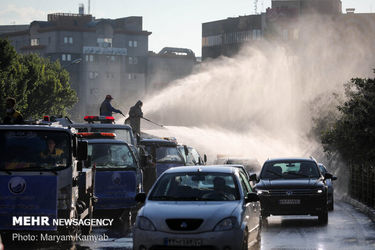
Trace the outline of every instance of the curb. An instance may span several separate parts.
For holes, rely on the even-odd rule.
[[[360,202],[359,201],[352,198],[348,196],[344,196],[340,199],[343,201],[352,205],[357,208],[363,213],[366,214],[375,224],[375,209],[371,208]]]

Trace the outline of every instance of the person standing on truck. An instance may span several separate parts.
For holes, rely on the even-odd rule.
[[[111,104],[111,100],[114,98],[110,95],[106,95],[106,97],[104,101],[102,103],[100,107],[100,115],[103,116],[112,116],[112,113],[118,113],[123,115],[122,111],[119,110],[114,108]]]
[[[8,97],[6,100],[6,114],[3,120],[3,123],[6,124],[23,124],[24,122],[23,118],[20,112],[16,110],[15,109],[16,101],[14,98]]]
[[[143,104],[142,101],[139,100],[135,105],[130,108],[129,113],[130,125],[132,128],[134,133],[140,135],[140,120],[143,116],[142,108]]]
[[[43,162],[55,164],[56,163],[61,163],[63,154],[64,152],[62,149],[56,148],[56,144],[54,139],[50,138],[48,139],[47,140],[47,149],[43,152],[41,153],[41,157],[43,161]]]

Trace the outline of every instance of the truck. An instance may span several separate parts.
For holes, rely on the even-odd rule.
[[[134,197],[139,193],[143,192],[142,177],[142,171],[140,166],[140,162],[128,143],[122,140],[116,138],[115,133],[99,132],[81,132],[78,134],[87,139],[88,145],[88,162],[84,167],[92,168],[95,166],[96,171],[95,176],[95,196],[99,199],[94,208],[94,217],[114,218],[127,223],[131,223],[132,214],[136,213],[137,205]]]
[[[27,232],[31,233],[46,232],[53,234],[75,234],[79,232],[89,234],[92,229],[91,225],[80,225],[76,223],[56,223],[64,221],[92,219],[93,213],[93,205],[95,201],[94,190],[94,174],[92,169],[83,169],[84,162],[87,158],[87,141],[80,139],[75,130],[71,128],[41,125],[0,125],[0,232],[5,239],[14,232],[21,233]],[[53,157],[45,157],[52,141],[54,142]]]

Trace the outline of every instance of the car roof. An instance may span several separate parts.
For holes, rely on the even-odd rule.
[[[174,167],[169,169],[164,172],[167,173],[196,172],[201,172],[206,173],[210,172],[229,173],[233,173],[235,172],[237,168],[227,165],[197,165],[193,166],[188,166]]]
[[[295,157],[288,157],[284,158],[275,158],[266,160],[265,162],[271,162],[288,161],[308,161],[312,162],[317,163],[314,159],[309,158]]]

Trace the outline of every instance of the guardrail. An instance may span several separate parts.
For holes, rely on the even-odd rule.
[[[375,167],[370,165],[351,165],[350,168],[351,178],[349,191],[351,197],[359,201],[372,208],[375,208]]]

